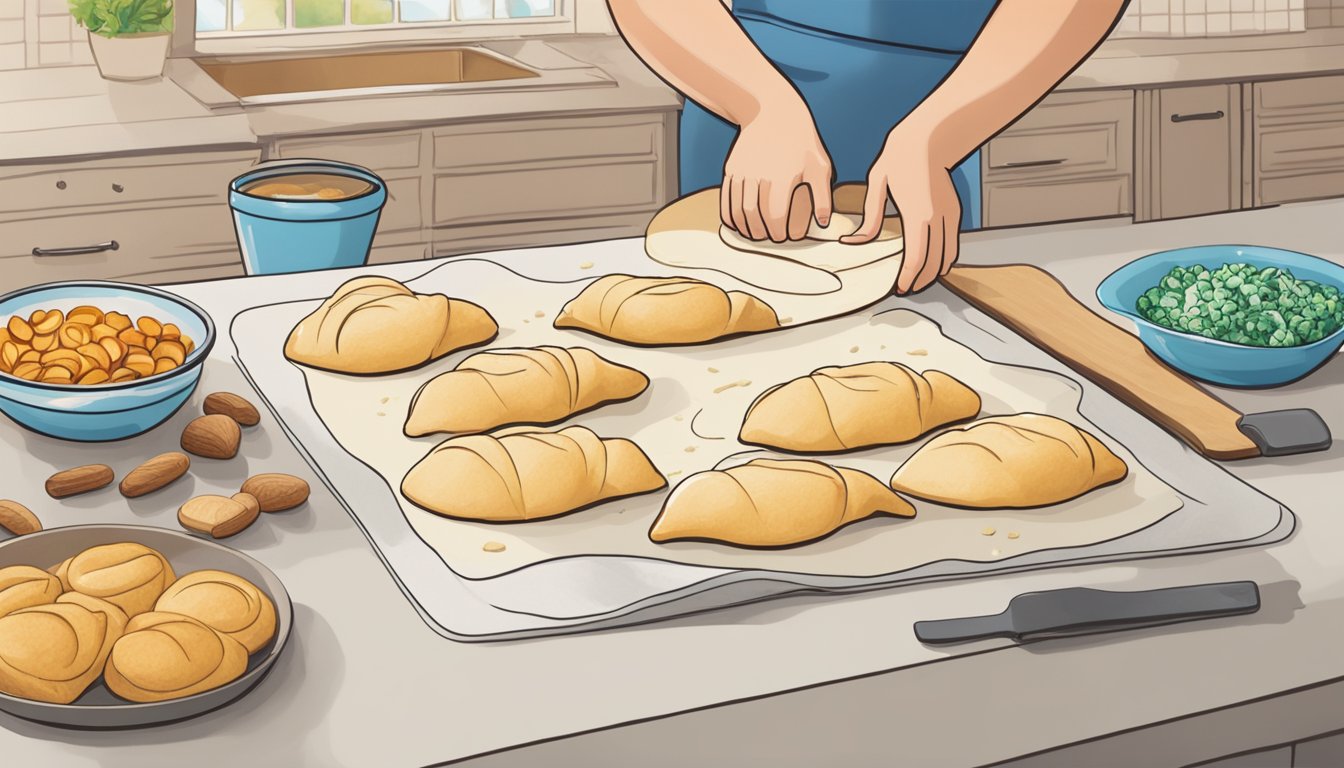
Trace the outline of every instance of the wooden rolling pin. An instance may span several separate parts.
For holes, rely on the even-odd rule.
[[[1152,356],[1136,336],[1111,323],[1076,300],[1052,275],[1032,265],[958,266],[941,280],[946,286],[964,300],[1020,334],[1210,458],[1224,460],[1322,450],[1319,432],[1302,439],[1301,426],[1313,431],[1312,411],[1284,411],[1246,416]],[[1290,438],[1273,445],[1281,430],[1267,440],[1252,421],[1266,417],[1276,426],[1291,420]],[[1324,447],[1329,446],[1329,432],[1325,430]]]

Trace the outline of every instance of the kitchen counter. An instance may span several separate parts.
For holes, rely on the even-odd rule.
[[[1337,653],[1344,620],[1344,572],[1337,566],[1344,533],[1337,482],[1344,473],[1344,442],[1323,454],[1229,463],[1230,470],[1296,511],[1301,525],[1292,539],[1267,548],[1030,572],[846,596],[793,597],[620,630],[543,640],[461,645],[438,636],[419,619],[353,521],[307,468],[269,413],[246,434],[239,459],[195,462],[191,480],[129,503],[110,489],[57,504],[44,497],[40,482],[55,468],[105,461],[122,474],[143,457],[171,448],[205,393],[224,389],[256,398],[233,363],[227,337],[212,352],[199,393],[169,424],[119,446],[66,444],[0,423],[0,486],[52,526],[88,522],[132,522],[176,528],[175,508],[192,494],[230,492],[251,472],[288,471],[310,478],[315,490],[306,507],[264,518],[226,543],[261,559],[284,580],[295,602],[295,636],[270,676],[242,701],[189,722],[121,733],[72,732],[0,716],[0,753],[16,765],[206,765],[212,755],[255,766],[412,766],[481,756],[464,766],[666,765],[974,765],[1077,745],[1033,760],[1030,765],[1178,765],[1319,734],[1344,726],[1344,655]],[[1119,265],[1149,251],[1208,242],[1252,242],[1309,251],[1344,263],[1344,249],[1326,224],[1344,216],[1344,202],[1328,202],[1148,224],[1089,223],[966,235],[961,256],[966,263],[1034,262],[1051,270],[1088,303],[1097,280]],[[916,619],[998,612],[1015,593],[1071,586],[1136,589],[1254,578],[1262,587],[1264,606],[1257,615],[1017,646],[996,639],[949,649],[925,648],[912,637]],[[345,271],[184,284],[172,289],[208,308],[222,329],[239,310],[256,304],[325,295],[358,271]],[[1344,435],[1344,364],[1336,360],[1303,381],[1272,392],[1220,392],[1244,410],[1315,407],[1338,435]],[[639,249],[638,239],[554,248],[557,259],[587,249]],[[409,263],[362,270],[409,280],[432,265]]]

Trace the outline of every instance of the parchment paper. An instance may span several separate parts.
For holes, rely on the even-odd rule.
[[[736,435],[750,402],[764,390],[821,366],[890,359],[920,370],[939,369],[960,379],[982,395],[984,416],[1032,412],[1056,415],[1084,427],[1107,443],[1131,467],[1127,479],[1064,504],[1033,510],[957,510],[913,499],[919,514],[912,520],[878,517],[850,525],[820,542],[786,550],[759,551],[701,542],[652,543],[646,534],[668,491],[610,502],[565,517],[505,525],[451,520],[423,510],[398,495],[401,510],[419,536],[462,576],[480,580],[551,559],[592,555],[621,555],[663,559],[696,565],[843,576],[876,576],[947,559],[987,562],[1036,550],[1085,545],[1116,538],[1147,526],[1182,506],[1178,495],[1077,412],[1081,389],[1063,376],[1033,369],[990,363],[942,333],[936,324],[907,309],[852,315],[802,327],[696,348],[638,348],[551,326],[551,319],[577,291],[573,284],[530,281],[486,261],[453,262],[410,285],[419,292],[443,292],[487,306],[500,325],[500,335],[490,348],[539,345],[587,346],[607,358],[647,373],[652,384],[640,398],[577,416],[569,422],[585,425],[603,436],[630,438],[643,448],[673,486],[698,471],[768,453],[737,443]],[[352,377],[303,368],[314,408],[338,442],[397,489],[409,468],[445,436],[410,439],[401,433],[408,406],[417,387],[477,350],[458,353],[415,371],[384,377]],[[885,482],[922,441],[816,459],[866,471]],[[502,553],[482,550],[488,540],[506,545]]]

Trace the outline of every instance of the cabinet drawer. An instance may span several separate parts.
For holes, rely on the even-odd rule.
[[[442,130],[436,133],[434,139],[434,167],[442,169],[462,169],[493,165],[548,164],[556,163],[572,165],[577,159],[652,158],[660,147],[662,124],[645,118],[611,125],[596,121],[546,120]]]
[[[985,149],[984,171],[986,180],[1075,175],[1104,175],[1130,171],[1132,167],[1133,123],[1133,95],[1127,92],[1120,94],[1058,94],[1049,97],[988,143]]]
[[[1241,122],[1240,87],[1233,85],[1209,85],[1205,86],[1166,88],[1157,92],[1155,116],[1156,120],[1157,187],[1154,197],[1154,212],[1160,219],[1227,211],[1241,206]]]
[[[1023,225],[1045,221],[1058,221],[1126,215],[1132,213],[1131,176],[1114,176],[1109,178],[1072,180],[1037,180],[1025,182],[1003,182],[986,184],[984,188],[983,213],[983,226],[991,227]]]
[[[522,221],[553,218],[567,218],[656,207],[661,200],[661,179],[658,164],[651,159],[645,161],[489,171],[436,175],[434,183],[433,224],[440,225],[497,221]]]
[[[1281,171],[1321,170],[1344,167],[1344,120],[1330,122],[1301,124],[1259,130],[1258,165],[1260,171],[1270,173]]]
[[[230,211],[225,204],[189,206],[140,211],[99,212],[76,216],[36,218],[0,224],[0,271],[9,286],[79,278],[96,279],[135,279],[150,283],[187,278],[180,275],[208,267],[211,275],[242,273]],[[33,256],[33,247],[52,248],[83,246],[116,240],[118,250],[76,255]]]
[[[1277,112],[1292,113],[1339,110],[1344,111],[1344,76],[1325,76],[1258,83],[1254,85],[1255,108],[1262,117],[1275,117]]]
[[[1331,172],[1314,172],[1282,177],[1260,179],[1257,186],[1258,205],[1272,205],[1284,203],[1329,198],[1344,195],[1344,169]]]
[[[282,140],[276,143],[273,154],[275,158],[291,159],[298,158],[315,158],[351,163],[376,171],[419,167],[422,136],[420,132],[397,133]]]
[[[0,219],[18,218],[17,214],[95,206],[124,205],[131,207],[140,204],[225,201],[230,181],[253,165],[259,158],[258,151],[180,155],[156,155],[38,166],[0,166],[0,201],[4,201]]]

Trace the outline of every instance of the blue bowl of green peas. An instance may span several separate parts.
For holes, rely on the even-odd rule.
[[[1099,286],[1096,294],[1103,306],[1136,322],[1140,340],[1161,360],[1196,379],[1231,387],[1254,388],[1279,386],[1302,378],[1328,362],[1344,343],[1344,267],[1321,258],[1282,249],[1248,245],[1209,245],[1158,252],[1131,262],[1108,276]]]

